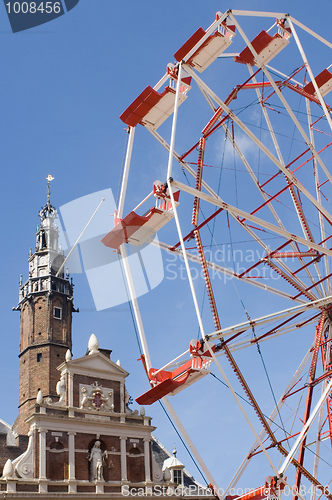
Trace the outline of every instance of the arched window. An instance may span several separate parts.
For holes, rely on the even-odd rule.
[[[140,482],[144,481],[145,477],[144,470],[144,455],[134,442],[134,446],[131,447],[128,452],[127,465],[127,473],[128,481],[133,482]]]

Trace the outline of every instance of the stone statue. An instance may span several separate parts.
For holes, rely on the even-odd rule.
[[[88,406],[89,402],[89,398],[87,394],[87,389],[84,387],[82,387],[81,392],[81,403],[80,407],[81,409],[85,407],[86,406]]]
[[[104,480],[103,475],[103,471],[104,459],[108,457],[107,449],[103,453],[100,447],[100,441],[96,440],[93,447],[90,452],[89,458],[88,458],[91,463],[90,466],[91,477],[91,481],[101,480],[102,481]]]
[[[57,383],[56,388],[57,395],[59,396],[59,400],[58,403],[65,403],[66,391],[65,374],[62,374],[59,382]]]

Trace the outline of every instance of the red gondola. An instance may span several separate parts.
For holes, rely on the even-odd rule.
[[[315,79],[320,92],[323,97],[327,94],[332,90],[332,74],[328,69],[324,69]],[[311,82],[304,86],[303,90],[307,93],[316,97],[317,97],[317,95],[316,91],[312,82]]]
[[[235,26],[227,26],[225,21],[224,23],[220,25],[216,31],[206,38],[191,56],[186,61],[186,56],[199,42],[205,36],[206,32],[201,26],[185,43],[174,55],[175,59],[180,62],[180,61],[184,60],[198,71],[202,72],[219,56],[229,47],[235,34]]]
[[[148,391],[136,399],[137,403],[141,405],[149,405],[167,395],[174,395],[206,375],[210,373],[209,367],[212,361],[210,350],[202,351],[202,347],[200,342],[196,340],[191,340],[189,347],[189,351],[191,354],[191,359],[173,371],[159,370],[151,368],[148,375],[151,383],[157,384]],[[213,345],[211,349],[214,353],[216,347]]]
[[[272,36],[264,30],[259,33],[251,43],[252,46],[262,61],[265,65],[269,63],[282,49],[288,45],[291,34],[290,29],[285,26],[285,22],[283,20],[277,21],[278,30],[279,31]],[[235,62],[237,62],[245,64],[256,65],[257,63],[254,56],[249,47],[246,47],[238,56],[234,57]]]
[[[139,246],[146,242],[160,229],[170,220],[174,217],[171,201],[163,185],[160,181],[156,181],[153,185],[153,193],[156,198],[156,206],[151,208],[148,212],[141,216],[134,211],[130,212],[124,219],[114,218],[115,227],[101,240],[104,245],[111,248],[118,249],[124,243],[128,243]],[[178,205],[180,190],[174,191],[174,200]]]

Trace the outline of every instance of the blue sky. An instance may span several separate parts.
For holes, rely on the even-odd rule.
[[[46,200],[46,176],[52,174],[51,201],[57,208],[89,194],[110,188],[116,199],[126,142],[125,125],[117,118],[147,85],[154,86],[164,73],[175,52],[201,25],[205,29],[214,21],[216,10],[248,9],[248,1],[235,1],[230,4],[214,1],[123,2],[104,0],[81,0],[74,9],[58,19],[37,28],[13,34],[3,6],[0,17],[1,57],[1,158],[2,164],[1,201],[2,263],[0,376],[3,381],[1,418],[11,424],[17,415],[18,383],[19,313],[11,311],[17,304],[19,275],[27,279],[29,247],[34,248],[38,211]],[[254,440],[248,427],[226,388],[209,376],[171,400],[220,486],[225,487]],[[154,366],[159,367],[185,350],[190,340],[197,337],[198,329],[188,285],[180,268],[182,264],[167,253],[164,257],[164,281],[139,300]],[[149,388],[141,365],[136,361],[139,355],[132,319],[127,304],[96,312],[86,274],[73,274],[75,286],[75,306],[80,308],[73,321],[73,352],[75,357],[85,354],[90,333],[96,334],[102,347],[113,349],[112,360],[120,359],[123,367],[129,371],[128,390],[134,398]],[[150,191],[153,180],[166,175],[167,155],[142,126],[137,128],[125,212],[129,212]],[[252,287],[225,282],[216,276],[222,325],[226,326],[247,320],[241,300],[252,318],[290,306],[289,301],[271,296]],[[312,326],[305,337],[299,331],[266,344],[261,348],[278,398],[311,343],[313,332]],[[332,6],[324,2],[324,13],[313,12],[312,2],[279,2],[278,7],[270,2],[252,0],[249,9],[287,12],[329,40]],[[208,159],[217,168],[223,160],[230,167],[223,172],[223,189],[230,203],[248,209],[251,199],[243,175],[234,179],[235,163],[232,150],[225,148],[220,137],[212,143]],[[176,150],[183,152],[196,142],[207,117],[205,103],[189,104],[189,99],[180,109]],[[255,385],[255,393],[267,413],[272,409],[273,402],[256,348],[239,351],[237,358],[249,380]],[[236,84],[247,79],[246,68],[228,61],[218,60],[203,74],[203,78],[225,98]],[[180,450],[178,456],[196,477],[200,477],[157,403],[146,410],[153,418],[157,437],[170,450],[175,443]],[[316,74],[332,63],[331,55],[326,47],[317,48],[304,36],[308,56]],[[259,458],[250,475],[244,479],[243,487],[259,486],[270,473],[269,465]],[[247,156],[264,171],[269,168],[241,133],[237,136]],[[243,26],[251,39],[272,21],[243,18]],[[230,233],[224,227],[217,235],[219,247],[227,253],[230,248]],[[286,73],[296,66],[292,53],[278,59],[278,67]],[[162,241],[177,242],[174,222],[159,235]],[[182,221],[190,220],[191,200],[181,194]],[[297,151],[296,139],[292,146],[281,139],[285,160]],[[277,116],[278,126],[290,137],[293,133],[293,125]],[[204,315],[208,331],[214,330],[205,298]],[[250,263],[249,252],[259,252],[259,247],[238,247]],[[167,141],[170,137],[170,119],[160,130]],[[204,284],[196,282],[200,306],[203,302]],[[237,242],[243,241],[243,234],[233,227],[232,239]],[[260,121],[259,111],[252,113],[252,123]],[[292,228],[290,217],[281,207],[282,215]],[[254,425],[260,429],[253,412],[249,409]],[[211,182],[218,183],[218,175],[211,175]],[[291,105],[298,110],[298,101],[294,98]],[[199,93],[193,86],[193,102]],[[227,374],[232,372],[223,359]],[[245,45],[238,41],[236,51]],[[175,168],[174,178],[181,172]]]

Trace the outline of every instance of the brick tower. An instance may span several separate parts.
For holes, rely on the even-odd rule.
[[[65,359],[66,351],[72,347],[72,333],[71,329],[73,306],[73,286],[69,279],[68,273],[64,274],[64,269],[60,269],[64,259],[63,253],[59,247],[58,240],[59,233],[56,224],[57,212],[50,202],[50,182],[53,178],[49,175],[48,182],[47,202],[39,213],[41,225],[37,227],[35,252],[29,256],[29,277],[25,283],[20,283],[18,311],[20,311],[20,355],[19,415],[13,427],[18,434],[28,434],[29,427],[25,420],[29,414],[39,389],[45,398],[56,396],[56,384],[59,378],[57,368]]]

